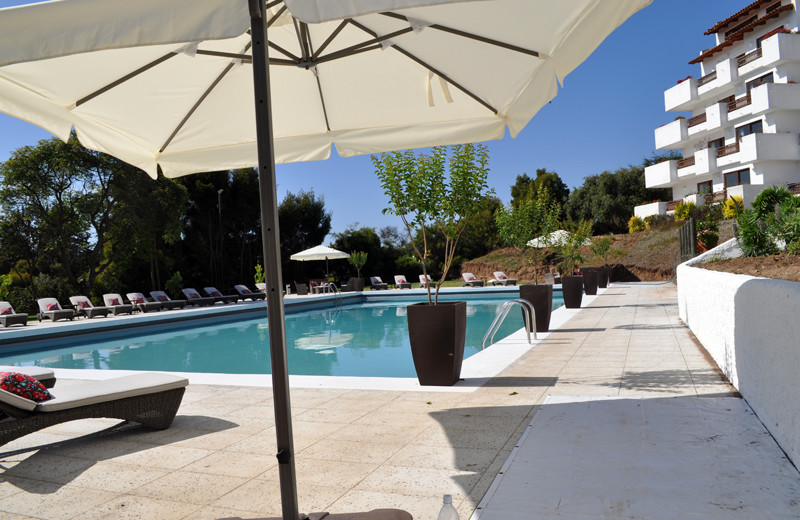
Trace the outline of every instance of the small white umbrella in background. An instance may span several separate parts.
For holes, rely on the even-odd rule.
[[[82,146],[114,155],[155,177],[160,170],[167,178],[202,172],[258,166],[275,417],[283,519],[297,520],[298,516],[285,337],[275,171],[275,163],[326,159],[335,145],[341,157],[428,146],[501,139],[507,129],[514,138],[542,106],[555,97],[560,83],[618,26],[653,0],[346,0],[135,0],[64,0],[0,9],[0,111],[37,125],[66,140],[74,129]]]
[[[557,230],[546,236],[541,236],[531,240],[528,242],[528,246],[536,248],[542,248],[562,245],[570,238],[570,233],[565,230]],[[590,245],[591,241],[588,238],[582,245]]]
[[[320,245],[294,254],[290,256],[290,260],[301,261],[316,261],[325,260],[326,264],[326,278],[328,275],[328,260],[333,259],[342,259],[349,258],[350,254],[322,245]]]

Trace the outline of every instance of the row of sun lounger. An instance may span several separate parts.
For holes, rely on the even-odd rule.
[[[224,295],[214,287],[203,288],[207,296],[202,296],[194,288],[187,288],[182,290],[186,300],[173,300],[164,291],[150,291],[150,300],[141,293],[127,293],[128,304],[118,293],[103,294],[104,306],[94,306],[86,295],[69,297],[72,308],[63,308],[56,298],[41,298],[37,300],[39,311],[37,315],[39,321],[46,319],[53,321],[65,319],[72,320],[76,317],[93,318],[131,314],[135,311],[144,312],[177,309],[181,309],[187,306],[206,306],[218,303],[233,303],[243,300],[263,300],[265,296],[264,292],[252,291],[245,285],[235,285],[237,295]],[[0,325],[6,327],[17,324],[26,325],[28,318],[28,314],[16,313],[9,302],[0,301]]]
[[[489,281],[493,286],[500,285],[506,286],[509,285],[516,285],[517,280],[506,276],[504,272],[494,272],[494,279]],[[479,287],[484,286],[484,281],[478,279],[471,273],[466,272],[462,274],[463,281],[462,286]],[[396,289],[411,289],[411,283],[407,281],[406,277],[402,275],[394,275]],[[383,282],[380,277],[370,277],[371,286],[373,290],[380,290],[388,288],[388,284]],[[419,288],[433,287],[434,283],[429,275],[419,274]]]

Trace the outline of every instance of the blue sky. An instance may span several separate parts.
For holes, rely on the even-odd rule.
[[[570,188],[582,185],[583,177],[641,162],[655,151],[653,133],[655,128],[674,119],[675,115],[664,113],[663,92],[688,75],[700,76],[699,65],[688,64],[701,50],[715,45],[713,37],[702,35],[705,30],[749,4],[751,0],[655,0],[650,6],[636,14],[607,38],[595,52],[567,78],[557,97],[540,111],[516,139],[487,142],[491,156],[489,182],[503,202],[508,202],[510,189],[518,174],[527,173],[533,177],[538,167],[557,172]],[[367,156],[346,159],[334,157],[326,161],[277,166],[278,197],[280,201],[288,191],[312,190],[325,198],[325,206],[332,214],[332,232],[340,232],[352,225],[379,227],[390,225],[402,226],[398,218],[380,214],[387,202]],[[0,113],[0,161],[6,160],[14,149],[51,136],[48,132]],[[0,0],[0,8],[31,2]]]

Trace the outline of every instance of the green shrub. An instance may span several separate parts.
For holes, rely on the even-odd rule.
[[[181,273],[177,270],[172,276],[165,284],[165,291],[169,294],[171,298],[180,298],[181,290],[184,286],[184,282]]]
[[[743,200],[741,196],[733,196],[728,198],[724,201],[722,206],[723,216],[725,220],[736,218],[739,213],[744,209]]]
[[[651,215],[644,218],[644,222],[647,229],[659,229],[664,227],[674,222],[674,216],[670,214],[659,214],[655,215]]]
[[[632,233],[644,231],[646,229],[645,222],[640,217],[636,216],[632,216],[628,221],[628,225],[629,233]]]
[[[254,277],[254,282],[257,283],[264,283],[265,281],[265,275],[263,267],[261,264],[256,264],[254,268],[255,272]]]
[[[682,221],[694,216],[695,208],[696,206],[694,202],[681,201],[676,205],[674,215],[675,221]]]
[[[793,196],[785,186],[773,186],[765,189],[756,197],[752,205],[758,216],[762,218],[771,213],[782,203],[793,198]]]

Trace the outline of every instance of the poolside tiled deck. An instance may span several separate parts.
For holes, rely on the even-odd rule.
[[[614,285],[487,384],[471,392],[395,391],[296,388],[291,392],[299,501],[302,511],[362,511],[382,507],[399,507],[420,519],[436,518],[443,493],[451,493],[463,519],[470,518],[537,410],[550,395],[658,397],[720,397],[736,395],[689,332],[678,320],[675,285]],[[133,430],[92,439],[72,441],[25,453],[0,455],[0,509],[2,518],[85,519],[108,518],[210,519],[281,516],[270,389],[266,388],[191,384],[172,428],[162,431]],[[0,448],[4,452],[63,440],[110,425],[115,421],[83,421],[52,428]],[[71,381],[60,378],[55,390]],[[701,500],[709,490],[697,488]]]

